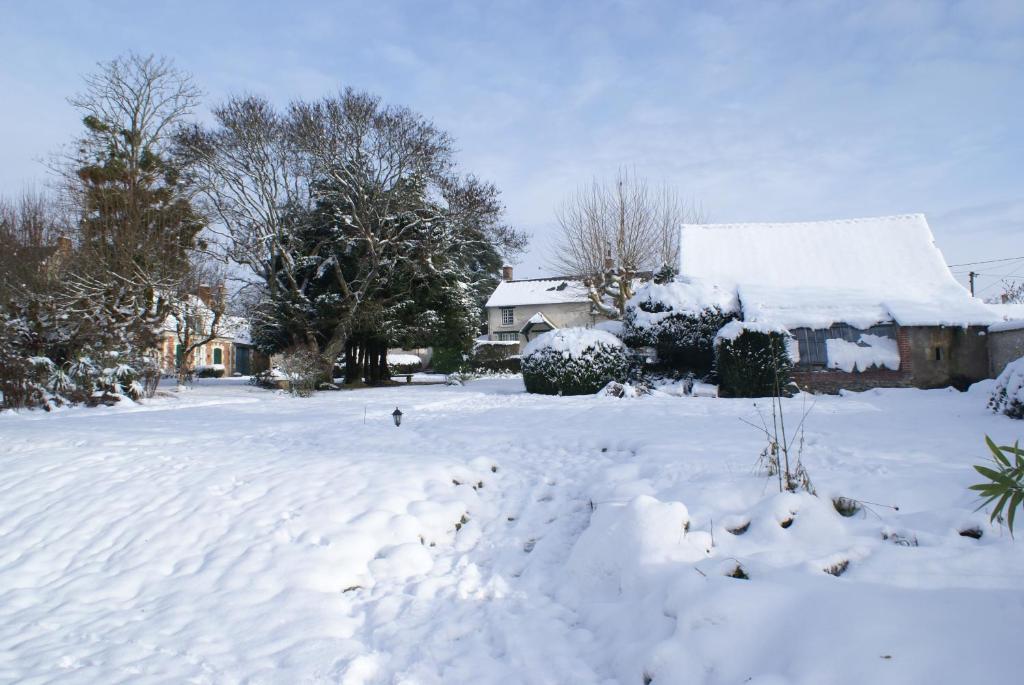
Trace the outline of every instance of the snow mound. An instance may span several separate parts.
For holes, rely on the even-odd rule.
[[[826,339],[827,357],[831,368],[840,369],[847,372],[863,371],[872,366],[894,370],[898,370],[900,366],[900,357],[897,341],[891,338],[869,334],[862,334],[858,342],[852,342],[841,339]]]
[[[562,353],[564,358],[580,358],[589,350],[599,347],[622,348],[623,344],[619,339],[610,333],[601,330],[581,328],[564,328],[542,334],[529,343],[523,351],[523,356],[529,356],[546,349]]]
[[[706,534],[686,535],[690,517],[686,506],[680,502],[663,502],[648,495],[640,495],[625,505],[608,504],[598,505],[591,518],[590,525],[576,543],[566,564],[567,586],[583,597],[618,593],[621,589],[642,587],[645,575],[654,567],[670,562],[693,562],[707,557],[709,545]]]
[[[996,380],[988,406],[995,412],[1004,414],[1013,418],[1024,419],[1024,356],[1008,364]]]

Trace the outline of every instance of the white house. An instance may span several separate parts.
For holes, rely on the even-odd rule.
[[[512,267],[505,266],[503,270],[503,279],[486,303],[489,340],[497,342],[518,342],[521,350],[527,342],[543,332],[558,328],[573,327],[591,327],[608,319],[596,310],[588,295],[588,288],[579,280],[568,278],[557,278],[514,280]]]

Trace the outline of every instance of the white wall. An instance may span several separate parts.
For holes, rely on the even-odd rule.
[[[580,327],[589,327],[608,319],[601,315],[595,316],[591,314],[592,304],[588,302],[574,303],[530,305],[521,305],[513,308],[513,325],[502,325],[501,316],[501,307],[488,307],[488,330],[489,340],[499,340],[498,332],[517,332],[523,328],[531,317],[539,312],[546,316],[557,328]],[[525,337],[520,335],[520,350],[524,347],[527,341]]]

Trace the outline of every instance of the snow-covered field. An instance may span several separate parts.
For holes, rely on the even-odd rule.
[[[225,379],[202,382],[191,392],[137,406],[0,416],[0,682],[341,683],[761,683],[1012,683],[1019,675],[1020,626],[1024,623],[1024,548],[988,521],[966,486],[978,480],[969,464],[985,461],[984,433],[1003,443],[1024,437],[1024,423],[986,412],[984,392],[892,390],[817,399],[807,422],[805,461],[819,495],[779,495],[775,482],[754,471],[764,438],[738,418],[757,419],[751,400],[528,396],[517,379],[479,380],[463,387],[409,386],[291,398]],[[837,514],[830,499],[839,495],[876,503],[850,519]],[[395,405],[406,414],[400,429],[390,422]],[[979,540],[957,534],[972,525],[984,532]],[[794,420],[805,400],[786,403]],[[727,577],[739,564],[750,579]],[[823,570],[849,563],[839,578]]]

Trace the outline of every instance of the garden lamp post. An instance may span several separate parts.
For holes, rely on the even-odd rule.
[[[402,418],[403,413],[396,407],[395,411],[392,414],[393,419],[396,427],[400,426]]]

